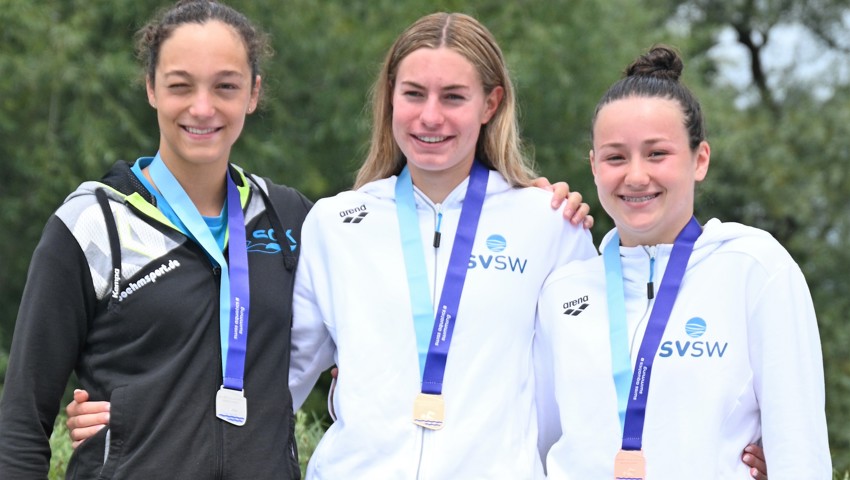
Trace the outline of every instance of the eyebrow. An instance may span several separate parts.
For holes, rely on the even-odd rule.
[[[449,85],[442,88],[441,87],[441,91],[466,90],[472,88],[468,86],[460,84],[452,84],[454,85]],[[401,81],[400,84],[420,89],[426,89],[426,87],[414,81],[407,80],[405,81]]]
[[[165,78],[173,77],[175,76],[185,78],[191,78],[194,76],[187,71],[183,70],[174,70],[166,72],[163,74]],[[243,73],[239,71],[233,70],[225,70],[216,73],[215,76],[218,77],[244,77]]]
[[[644,146],[651,146],[659,143],[670,142],[673,140],[662,138],[651,138],[644,141],[639,145]],[[624,146],[627,144],[624,142],[611,142],[600,145],[600,147],[606,147],[619,148]]]

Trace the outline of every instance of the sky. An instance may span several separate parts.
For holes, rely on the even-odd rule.
[[[817,97],[825,99],[831,95],[833,85],[847,83],[850,79],[850,55],[828,49],[800,24],[781,24],[771,30],[769,41],[764,48],[763,62],[770,86],[777,92],[782,92],[782,82],[790,78],[797,83],[802,82],[811,84]],[[721,81],[735,87],[742,92],[738,99],[738,106],[746,106],[751,100],[755,92],[746,92],[746,87],[750,85],[752,78],[750,73],[749,56],[744,47],[737,42],[735,32],[730,28],[722,31],[718,37],[718,44],[708,53],[719,63]],[[844,24],[848,26],[844,45],[850,47],[850,13],[844,17]]]

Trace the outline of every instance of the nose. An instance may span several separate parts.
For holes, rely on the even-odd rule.
[[[420,120],[425,128],[435,127],[441,125],[444,120],[444,116],[442,112],[442,106],[437,98],[432,97],[426,100],[423,105],[420,114]]]
[[[648,185],[650,176],[646,165],[642,158],[633,158],[628,162],[625,180],[625,184],[629,186],[636,186],[638,187]]]
[[[212,95],[205,89],[199,89],[193,98],[189,111],[192,116],[199,117],[208,117],[213,116],[215,112],[215,108]]]

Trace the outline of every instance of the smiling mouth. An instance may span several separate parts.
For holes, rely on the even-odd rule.
[[[443,142],[450,137],[444,136],[422,136],[414,135],[414,138],[424,143],[434,144]]]
[[[191,134],[198,135],[204,135],[213,133],[221,129],[217,127],[203,128],[199,128],[184,126],[184,130]]]
[[[659,196],[661,193],[652,194],[641,196],[630,196],[620,195],[620,198],[624,201],[630,203],[636,203],[645,202],[653,199]]]

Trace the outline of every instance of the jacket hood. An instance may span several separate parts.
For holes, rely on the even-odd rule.
[[[388,199],[393,200],[395,197],[395,187],[398,177],[394,175],[390,177],[365,184],[357,191],[382,199]],[[490,169],[487,187],[487,195],[490,195],[503,192],[513,188],[503,177],[499,172]],[[467,189],[469,179],[468,175],[446,198],[441,204],[445,208],[457,207],[461,205]],[[417,200],[421,200],[430,203],[427,196],[414,185]]]
[[[733,240],[737,241],[744,240],[748,238],[759,239],[767,238],[772,240],[772,236],[767,232],[756,228],[733,222],[722,222],[714,217],[703,225],[703,231],[696,243],[691,258],[690,263],[695,263],[700,261],[706,257],[726,243]],[[605,247],[611,240],[617,229],[615,228],[608,232],[602,240],[599,247],[599,251],[603,252]]]
[[[93,195],[97,189],[104,189],[111,200],[122,202],[131,196],[139,197],[147,203],[155,206],[156,202],[153,196],[131,170],[131,163],[122,160],[115,163],[99,181],[86,181],[80,184],[76,190],[66,197],[64,204],[74,198],[87,195]],[[230,169],[232,177],[240,188],[243,207],[246,203],[247,195],[245,172],[239,166],[231,164]],[[137,198],[133,202],[139,202]]]
[[[94,181],[86,181],[81,184],[65,199],[65,203],[74,198],[87,195],[93,195],[96,189],[105,188],[108,197],[117,201],[121,201],[128,196],[137,193],[143,197],[148,203],[154,204],[153,196],[145,188],[132,172],[130,169],[131,164],[125,161],[119,161],[114,164],[100,180]]]

